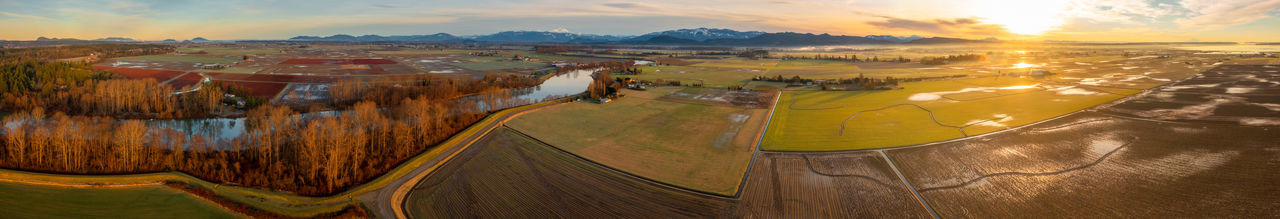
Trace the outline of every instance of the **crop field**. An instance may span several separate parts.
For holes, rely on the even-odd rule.
[[[474,52],[481,52],[478,50],[452,49],[412,49],[408,50],[385,50],[371,51],[371,52],[382,55],[438,55],[461,54],[466,54]]]
[[[1187,65],[1182,63],[1199,59],[1195,56],[1175,59],[1138,58],[1092,57],[1049,62],[1037,65],[1055,70],[1056,74],[1045,76],[992,76],[946,80],[901,83],[903,89],[880,91],[783,91],[762,145],[764,150],[801,151],[818,151],[878,148],[919,144],[976,135],[1018,126],[1062,115],[1118,99],[1178,79],[1184,78],[1215,65]]]
[[[344,79],[347,77],[333,76],[320,76],[298,75],[257,74],[235,74],[213,73],[203,73],[206,75],[216,80],[254,81],[257,82],[270,82],[287,83],[291,82],[306,83],[327,83]]]
[[[314,84],[294,83],[285,88],[282,92],[282,94],[276,102],[281,104],[299,106],[314,103],[320,103],[329,99],[330,95],[329,88],[330,84]]]
[[[269,48],[239,48],[217,47],[186,47],[182,48],[178,48],[177,52],[189,54],[200,53],[202,52],[211,55],[262,55],[277,54],[281,52],[281,49]]]
[[[269,82],[259,82],[237,81],[229,81],[213,80],[217,83],[222,83],[226,85],[231,85],[243,88],[252,96],[259,97],[270,100],[274,98],[278,94],[288,85],[287,83]]]
[[[725,217],[733,203],[729,199],[680,191],[632,177],[579,158],[505,128],[499,128],[480,140],[418,184],[408,196],[405,203],[407,213],[413,218],[446,218],[469,217],[509,218],[518,217],[567,217],[578,218],[615,217],[623,215],[657,217]]]
[[[755,161],[742,195],[738,214],[764,218],[784,217],[805,218],[833,218],[846,217],[869,218],[929,218],[930,214],[914,197],[878,152],[862,151],[853,152],[813,154],[762,152]]]
[[[228,67],[223,69],[197,69],[193,71],[198,72],[209,72],[228,73],[249,74],[253,74],[262,70],[261,68],[243,67]]]
[[[739,197],[728,199],[689,198],[697,193],[675,190],[654,191],[655,187],[616,183],[588,183],[626,178],[624,174],[587,177],[569,169],[583,165],[604,169],[587,161],[571,164],[548,164],[538,148],[554,148],[511,129],[493,133],[475,146],[477,151],[464,152],[465,162],[453,162],[418,187],[407,205],[415,215],[433,217],[495,217],[542,216],[583,217],[657,215],[661,217],[776,217],[825,218],[829,217],[928,218],[931,210],[943,218],[1062,217],[1079,218],[1178,217],[1218,218],[1223,217],[1267,218],[1276,215],[1280,192],[1272,183],[1280,179],[1280,163],[1275,162],[1280,140],[1275,130],[1280,123],[1243,121],[1271,121],[1280,109],[1264,107],[1276,100],[1268,70],[1279,67],[1222,65],[1195,77],[1089,110],[1000,133],[927,146],[834,152],[758,152],[748,171]],[[1204,110],[1205,118],[1231,117],[1235,120],[1189,119],[1182,117],[1149,117],[1116,109],[1139,110],[1169,109],[1145,103],[1156,102],[1199,104],[1221,102],[1221,108]],[[980,94],[936,93],[938,100],[1049,94],[1038,98],[1056,99],[1057,91],[1033,88],[996,90]],[[960,80],[930,81],[940,86],[977,86],[996,87],[1037,81],[1033,78],[973,78]],[[678,90],[669,88],[630,95],[624,99],[655,98]],[[843,92],[846,96],[815,97],[840,99],[884,94]],[[1261,106],[1250,111],[1226,107],[1230,104]],[[1215,99],[1201,100],[1179,96],[1186,94],[1206,95]],[[573,160],[572,154],[547,149],[557,155]],[[1173,107],[1177,109],[1205,109],[1201,107]],[[680,212],[679,216],[666,216],[671,212]]]
[[[81,188],[35,185],[6,182],[0,182],[0,210],[6,218],[172,218],[176,217],[189,218],[235,218],[242,217],[225,210],[213,203],[181,191],[158,185],[112,188]]]
[[[510,126],[557,147],[599,163],[633,174],[678,186],[723,195],[735,195],[752,154],[755,139],[763,122],[767,109],[752,109],[681,103],[653,100],[660,96],[675,91],[676,87],[661,87],[642,92],[626,91],[628,96],[606,104],[579,102],[553,107],[524,115],[510,122]],[[570,129],[548,127],[575,127]]]
[[[975,135],[1047,119],[1113,100],[1135,92],[1112,94],[1078,88],[1041,85],[1030,79],[1006,77],[990,77],[905,83],[905,89],[877,91],[784,91],[778,103],[761,147],[765,150],[812,151],[862,149],[917,144]]]
[[[704,88],[688,87],[658,98],[659,100],[683,103],[699,104],[715,106],[735,107],[759,109],[770,107],[774,97],[774,91],[768,91],[746,90],[737,91],[720,88]]]
[[[1157,122],[1113,117],[1098,113],[1083,113],[1012,132],[996,134],[976,140],[886,151],[907,178],[942,217],[1079,217],[1083,218],[1140,216],[1145,217],[1269,217],[1276,213],[1275,203],[1280,202],[1280,191],[1270,184],[1280,179],[1275,169],[1280,168],[1280,163],[1275,162],[1275,151],[1280,151],[1280,137],[1267,128],[1232,125]]]
[[[290,59],[280,63],[283,65],[369,65],[392,64],[396,64],[395,61],[383,59]]]
[[[197,84],[205,78],[197,73],[187,73],[175,78],[170,80],[166,83],[176,89],[180,89],[185,87],[192,86]]]
[[[1128,116],[1165,120],[1206,122],[1248,125],[1280,125],[1280,66],[1270,65],[1221,65],[1194,78],[1164,87],[1146,96],[1108,108],[1107,111]]]
[[[182,71],[162,70],[133,68],[132,68],[108,68],[103,71],[109,71],[118,75],[124,76],[125,78],[136,79],[151,78],[159,82],[163,82],[186,73]]]
[[[472,62],[450,63],[449,65],[471,70],[482,71],[507,70],[510,69],[535,69],[548,67],[549,65],[545,63],[536,62],[514,61],[499,60],[479,59],[468,59]]]
[[[202,56],[192,55],[158,55],[154,56],[146,56],[130,57],[118,58],[115,60],[136,61],[153,61],[176,62],[199,63],[230,63],[240,61],[242,60],[240,58],[226,57]]]

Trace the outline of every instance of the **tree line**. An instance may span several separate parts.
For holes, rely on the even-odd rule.
[[[56,173],[95,174],[113,174],[180,171],[212,182],[290,192],[307,195],[328,195],[367,181],[388,171],[404,161],[428,149],[481,119],[497,106],[507,106],[527,102],[502,92],[477,98],[458,97],[510,88],[534,86],[539,82],[536,78],[518,75],[488,75],[481,79],[449,78],[430,75],[417,75],[360,80],[337,81],[330,85],[333,98],[332,106],[351,109],[334,115],[320,113],[302,114],[286,106],[265,105],[245,111],[246,132],[236,138],[222,139],[166,128],[149,126],[140,120],[122,120],[117,118],[188,118],[203,113],[217,114],[230,110],[223,95],[238,89],[212,83],[182,93],[151,79],[92,78],[51,88],[27,89],[3,94],[0,104],[15,111],[0,122],[0,168]],[[66,72],[50,74],[55,78],[73,78]]]
[[[324,114],[301,114],[286,106],[268,105],[247,111],[245,119],[246,133],[229,140],[221,140],[162,127],[150,127],[139,120],[121,120],[98,116],[70,116],[60,111],[48,111],[42,108],[17,112],[5,118],[0,143],[0,167],[4,168],[54,173],[109,174],[179,171],[213,182],[290,192],[307,195],[328,195],[375,178],[415,155],[450,137],[486,116],[493,106],[511,105],[514,98],[509,95],[485,95],[490,98],[448,98],[444,91],[433,92],[428,90],[422,95],[402,99],[394,104],[382,105],[376,100],[360,100],[349,106],[350,110],[334,115]],[[476,80],[471,83],[460,81],[457,87],[473,87],[484,80]]]
[[[951,63],[955,62],[972,61],[985,61],[987,57],[981,54],[966,54],[962,55],[953,55],[933,57],[925,57],[921,58],[921,64],[932,65],[939,65]]]

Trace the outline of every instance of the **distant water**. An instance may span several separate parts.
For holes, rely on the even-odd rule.
[[[1245,44],[1237,44],[1235,45],[1226,45],[1202,46],[1174,47],[1178,49],[1191,50],[1198,50],[1208,52],[1205,54],[1254,54],[1262,52],[1280,52],[1280,45],[1267,45]]]

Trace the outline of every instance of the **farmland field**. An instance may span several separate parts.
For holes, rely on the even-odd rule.
[[[131,79],[136,79],[149,78],[154,79],[159,82],[163,82],[186,73],[182,71],[160,70],[150,69],[128,68],[112,68],[107,70],[105,70]]]
[[[288,84],[287,83],[265,82],[230,81],[220,81],[216,80],[213,82],[221,83],[238,87],[243,88],[252,96],[259,97],[270,100],[283,91]]]
[[[879,153],[867,151],[812,154],[796,153],[761,152],[753,165],[741,198],[739,215],[767,218],[779,217],[820,218],[855,217],[862,218],[929,218],[929,212],[920,204],[892,170]]]
[[[727,199],[676,190],[629,176],[594,164],[504,128],[500,128],[490,133],[418,184],[405,200],[406,210],[411,217],[420,218],[492,217],[497,218],[532,217],[613,217],[622,215],[660,217],[725,217],[733,202]]]
[[[516,69],[532,69],[548,67],[549,65],[543,63],[516,61],[479,61],[481,62],[461,63],[455,63],[449,64],[454,66],[471,70],[484,71]]]
[[[1097,113],[1084,113],[1008,133],[1002,133],[976,140],[886,151],[901,170],[942,217],[1080,217],[1084,218],[1141,216],[1164,217],[1267,217],[1275,215],[1280,190],[1270,184],[1280,177],[1274,170],[1280,166],[1275,160],[1280,140],[1274,130],[1258,127],[1157,122],[1110,117]]]
[[[226,211],[215,204],[181,191],[158,185],[117,188],[77,188],[34,185],[6,182],[0,182],[0,212],[5,212],[3,217],[10,218],[172,218],[176,217],[189,218],[237,218],[241,216]]]
[[[239,67],[228,67],[223,69],[198,69],[193,71],[198,72],[211,72],[228,73],[251,74],[255,73],[262,70],[261,68]]]
[[[676,87],[663,87],[641,92],[627,91],[628,96],[606,104],[579,102],[553,107],[521,116],[510,123],[512,128],[528,133],[536,138],[562,149],[614,168],[630,173],[687,188],[723,195],[735,195],[753,151],[753,143],[765,116],[766,109],[750,109],[670,102],[653,100],[658,96],[675,91]],[[575,127],[570,129],[552,127]]]
[[[204,77],[197,73],[187,73],[178,77],[174,78],[166,83],[176,89],[179,89],[190,86],[195,85],[204,79]]]
[[[212,55],[263,55],[276,54],[281,52],[281,49],[267,48],[237,48],[215,47],[184,47],[177,50],[178,53],[185,53],[189,54],[203,52]]]
[[[117,60],[142,61],[155,61],[178,62],[205,63],[230,63],[242,60],[240,58],[218,57],[187,55],[157,55],[155,56],[143,56],[133,57],[117,58]]]
[[[1029,79],[988,77],[939,81],[904,83],[905,89],[880,91],[784,91],[779,101],[761,147],[765,150],[810,151],[863,149],[917,144],[975,135],[1043,120],[1120,98],[1120,95],[1091,91],[1080,89],[1078,93],[1064,93],[1071,88],[1042,85]],[[1121,95],[1137,93],[1130,91]]]

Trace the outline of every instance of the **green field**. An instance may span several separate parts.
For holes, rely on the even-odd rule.
[[[281,49],[263,48],[253,49],[237,48],[209,47],[186,47],[182,48],[178,48],[177,52],[182,53],[191,54],[201,52],[205,52],[210,55],[260,55],[277,54],[281,52]]]
[[[465,55],[474,52],[479,52],[480,50],[449,49],[439,50],[431,49],[433,50],[421,49],[410,49],[408,50],[387,50],[369,51],[377,54],[390,55],[440,55],[457,54],[461,54]]]
[[[149,61],[185,62],[204,63],[228,63],[240,61],[242,58],[213,57],[196,56],[186,55],[158,55],[156,56],[143,56],[119,58],[117,60]]]
[[[113,188],[79,188],[23,184],[19,183],[0,182],[0,212],[4,212],[3,218],[238,218],[238,215],[224,210],[213,203],[178,190],[159,185]]]
[[[926,82],[902,83],[905,89],[882,91],[784,91],[779,100],[761,146],[764,150],[787,151],[824,151],[878,148],[919,144],[981,134],[1051,118],[1117,99],[1121,95],[1101,93],[1082,95],[1059,94],[1060,90],[1053,90],[1043,87],[1020,89],[1001,89],[997,88],[1040,84],[1029,79],[988,77]],[[941,94],[937,100],[909,100],[913,95],[932,92],[952,92]],[[973,89],[987,87],[985,91],[957,92],[967,88]],[[1125,95],[1138,92],[1134,90],[1115,90]],[[842,123],[846,129],[841,132]]]
[[[557,106],[524,115],[507,124],[512,127],[555,146],[599,163],[637,175],[691,189],[726,195],[735,194],[744,174],[753,150],[753,143],[766,112],[762,109],[745,110],[740,108],[721,107],[660,101],[651,99],[678,90],[674,87],[664,87],[642,92],[627,92],[628,96],[607,104],[580,102]]]
[[[470,60],[476,62],[466,63],[451,63],[450,65],[470,70],[485,71],[515,69],[531,69],[542,68],[550,66],[544,63],[516,61],[511,61],[488,59],[481,59],[475,58]]]
[[[811,79],[827,79],[852,78],[860,76],[871,77],[892,77],[903,78],[941,76],[961,74],[976,75],[989,75],[995,72],[982,72],[977,68],[952,69],[909,63],[861,63],[851,64],[847,62],[820,60],[792,60],[764,59],[754,60],[737,58],[707,60],[693,59],[688,61],[697,61],[702,63],[685,66],[642,66],[643,74],[639,75],[630,75],[626,77],[648,80],[662,79],[667,80],[677,80],[687,83],[695,82],[701,80],[706,86],[719,87],[741,84],[756,76],[781,76],[789,78],[795,76]],[[959,65],[947,65],[954,67]]]
[[[227,68],[215,70],[207,69],[197,69],[193,71],[198,72],[209,72],[226,73],[249,74],[253,74],[257,72],[263,70],[260,68],[238,67],[227,67]]]

